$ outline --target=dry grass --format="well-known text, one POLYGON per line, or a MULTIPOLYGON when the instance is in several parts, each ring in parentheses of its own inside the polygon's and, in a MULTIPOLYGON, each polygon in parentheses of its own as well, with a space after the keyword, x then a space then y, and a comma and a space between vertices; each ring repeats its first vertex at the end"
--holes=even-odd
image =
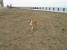
POLYGON ((61 13, 46 12, 40 11, 25 10, 17 9, 0 9, 0 50, 67 50, 67 14, 61 13), (40 28, 36 31, 32 32, 30 29, 30 27, 28 23, 28 19, 32 18, 31 17, 36 19, 40 21, 40 28))

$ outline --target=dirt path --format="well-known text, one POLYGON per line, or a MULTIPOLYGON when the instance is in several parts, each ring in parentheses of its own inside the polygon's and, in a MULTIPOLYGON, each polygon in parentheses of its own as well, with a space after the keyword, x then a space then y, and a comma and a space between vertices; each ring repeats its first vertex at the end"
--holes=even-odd
POLYGON ((1 9, 0 12, 0 50, 67 50, 67 14, 61 13, 56 13, 48 12, 36 11, 28 10, 14 9, 1 9), (36 31, 32 32, 30 29, 30 27, 28 23, 28 19, 32 18, 31 17, 36 19, 40 21, 40 28, 36 31))

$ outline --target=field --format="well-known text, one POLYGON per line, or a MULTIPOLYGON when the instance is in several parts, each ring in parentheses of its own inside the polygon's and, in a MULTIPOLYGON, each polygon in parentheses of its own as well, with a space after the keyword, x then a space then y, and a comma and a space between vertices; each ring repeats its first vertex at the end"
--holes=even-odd
POLYGON ((0 9, 0 50, 67 50, 67 14, 65 13, 48 12, 42 11, 35 11, 31 10, 19 9, 11 8, 13 9, 0 9), (35 31, 31 31, 31 27, 29 25, 28 21, 31 17, 39 21, 40 22, 39 27, 39 29, 35 31))

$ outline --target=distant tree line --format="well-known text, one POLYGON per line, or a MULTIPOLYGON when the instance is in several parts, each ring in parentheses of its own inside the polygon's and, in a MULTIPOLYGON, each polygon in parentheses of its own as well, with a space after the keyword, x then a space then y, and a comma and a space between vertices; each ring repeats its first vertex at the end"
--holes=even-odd
POLYGON ((3 2, 0 2, 0 3, 3 8, 3 2))
POLYGON ((10 5, 7 5, 7 8, 15 8, 17 7, 13 7, 11 3, 10 5))

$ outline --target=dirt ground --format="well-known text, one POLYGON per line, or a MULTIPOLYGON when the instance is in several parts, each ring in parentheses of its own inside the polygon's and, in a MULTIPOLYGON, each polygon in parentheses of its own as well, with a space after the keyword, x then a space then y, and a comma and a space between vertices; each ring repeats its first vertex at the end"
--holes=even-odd
POLYGON ((60 13, 52 12, 38 11, 29 10, 17 9, 13 8, 15 9, 0 9, 0 50, 67 50, 67 14, 65 13, 60 13), (39 29, 35 31, 31 31, 31 27, 29 26, 28 19, 32 18, 31 17, 39 21, 40 22, 39 27, 39 29))

